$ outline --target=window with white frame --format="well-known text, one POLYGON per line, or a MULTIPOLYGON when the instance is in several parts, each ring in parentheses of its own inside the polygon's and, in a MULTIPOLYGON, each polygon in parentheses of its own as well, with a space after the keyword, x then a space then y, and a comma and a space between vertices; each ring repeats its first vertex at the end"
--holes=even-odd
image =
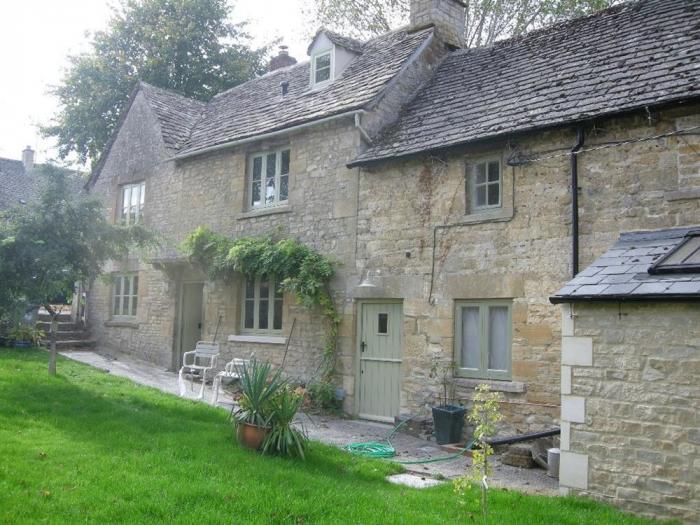
POLYGON ((120 221, 125 224, 134 224, 139 222, 143 213, 145 198, 145 181, 139 183, 122 185, 120 188, 120 221))
POLYGON ((468 176, 468 189, 470 212, 481 210, 500 207, 502 199, 502 187, 501 164, 500 160, 496 158, 483 160, 470 164, 468 176))
POLYGON ((242 321, 242 333, 279 333, 282 329, 283 303, 283 293, 275 279, 267 276, 247 277, 244 285, 242 321))
POLYGON ((137 275, 115 275, 113 282, 113 308, 112 310, 113 316, 126 317, 135 317, 137 313, 138 301, 138 281, 139 279, 137 275))
POLYGON ((333 63, 332 54, 333 56, 332 50, 331 50, 314 55, 312 59, 312 84, 315 86, 322 85, 331 81, 332 79, 332 61, 333 63))
POLYGON ((284 149, 275 151, 253 154, 250 161, 249 190, 249 204, 251 209, 276 206, 281 204, 285 204, 288 200, 290 160, 290 149, 284 149))
POLYGON ((458 301, 456 305, 455 326, 455 360, 457 364, 459 375, 482 379, 511 379, 511 343, 512 339, 511 326, 511 301, 495 300, 492 301, 458 301))

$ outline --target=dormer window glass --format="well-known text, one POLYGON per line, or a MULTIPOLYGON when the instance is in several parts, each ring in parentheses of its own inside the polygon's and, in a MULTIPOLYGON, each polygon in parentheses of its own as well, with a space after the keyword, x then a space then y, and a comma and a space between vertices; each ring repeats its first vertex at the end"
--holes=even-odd
POLYGON ((317 54, 313 58, 313 81, 314 85, 321 85, 329 82, 332 78, 332 50, 331 50, 317 54))

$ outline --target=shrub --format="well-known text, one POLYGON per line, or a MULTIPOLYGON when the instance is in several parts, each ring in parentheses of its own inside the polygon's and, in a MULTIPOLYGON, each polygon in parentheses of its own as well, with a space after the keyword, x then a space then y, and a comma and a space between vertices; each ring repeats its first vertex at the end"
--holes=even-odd
POLYGON ((311 401, 313 407, 318 409, 330 411, 336 411, 340 409, 340 404, 336 397, 336 390, 333 384, 323 381, 315 381, 310 383, 307 388, 311 401))

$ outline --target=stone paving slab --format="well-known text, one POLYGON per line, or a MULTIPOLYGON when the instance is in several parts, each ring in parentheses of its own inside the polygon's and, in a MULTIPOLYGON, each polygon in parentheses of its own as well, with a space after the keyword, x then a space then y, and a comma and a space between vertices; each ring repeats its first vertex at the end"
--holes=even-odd
MULTIPOLYGON (((173 395, 178 395, 177 374, 160 368, 153 364, 124 355, 114 356, 105 356, 95 352, 76 351, 72 352, 60 352, 63 356, 131 380, 139 384, 152 387, 173 395)), ((342 448, 352 442, 384 441, 393 429, 392 425, 370 421, 300 414, 296 422, 305 429, 311 439, 342 448)), ((493 486, 534 493, 557 495, 559 483, 540 469, 523 469, 502 464, 496 456, 494 462, 494 474, 491 480, 493 486)), ((390 439, 396 451, 395 461, 422 461, 451 456, 434 442, 424 440, 399 432, 390 439)), ((405 464, 406 472, 419 478, 443 479, 453 479, 464 474, 471 461, 468 457, 463 456, 445 461, 417 464, 405 464)), ((222 388, 218 406, 229 411, 233 405, 232 397, 222 388)), ((191 390, 188 383, 186 398, 194 400, 198 396, 200 384, 196 382, 191 390)), ((211 402, 211 388, 208 384, 205 389, 204 402, 211 402)))

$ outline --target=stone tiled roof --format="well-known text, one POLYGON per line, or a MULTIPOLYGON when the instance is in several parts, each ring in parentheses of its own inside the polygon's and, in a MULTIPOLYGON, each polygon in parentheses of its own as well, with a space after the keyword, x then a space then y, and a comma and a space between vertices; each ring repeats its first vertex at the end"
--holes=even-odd
POLYGON ((207 105, 201 118, 193 129, 188 142, 180 151, 179 155, 191 154, 210 147, 287 128, 361 108, 375 98, 411 56, 432 34, 432 27, 415 32, 395 31, 373 39, 362 45, 361 54, 350 63, 339 78, 335 79, 327 88, 315 90, 310 89, 310 75, 308 62, 277 70, 233 88, 214 97, 207 105), (288 82, 288 93, 282 96, 281 82, 288 82))
POLYGON ((316 40, 320 34, 325 34, 331 42, 336 45, 359 54, 362 53, 364 42, 336 33, 325 28, 321 28, 317 32, 308 48, 307 52, 309 53, 313 46, 316 40))
POLYGON ((36 192, 37 180, 32 171, 26 173, 22 161, 9 159, 0 158, 0 210, 4 210, 17 205, 28 202, 35 196, 36 192))
POLYGON ((397 122, 375 145, 350 164, 355 165, 442 148, 507 134, 585 120, 592 117, 618 113, 646 106, 682 100, 700 96, 700 2, 696 0, 642 0, 620 5, 589 16, 563 23, 485 48, 455 51, 445 59, 429 84, 410 104, 397 122))
POLYGON ((144 95, 160 124, 164 142, 169 149, 176 151, 188 140, 192 129, 201 116, 206 104, 154 86, 141 81, 140 86, 144 95))
POLYGON ((663 300, 682 299, 700 299, 700 273, 649 274, 649 269, 654 263, 677 247, 692 232, 700 232, 700 226, 687 228, 680 228, 643 232, 623 233, 617 243, 587 268, 570 281, 549 300, 554 303, 610 300, 619 301, 659 299, 663 300))

